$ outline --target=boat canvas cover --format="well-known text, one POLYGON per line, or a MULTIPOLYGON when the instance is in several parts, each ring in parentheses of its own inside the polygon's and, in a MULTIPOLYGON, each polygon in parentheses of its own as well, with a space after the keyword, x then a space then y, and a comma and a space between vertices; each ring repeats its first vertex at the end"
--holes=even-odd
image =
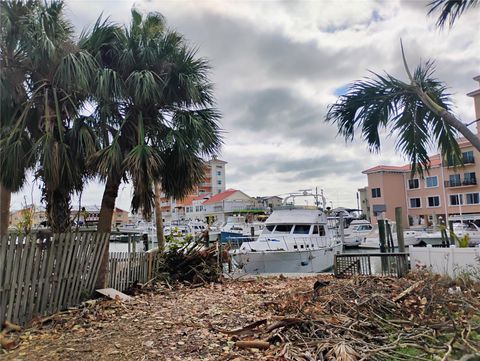
POLYGON ((309 224, 326 223, 326 218, 320 210, 314 209, 280 209, 273 212, 271 216, 264 222, 268 225, 269 224, 309 224))

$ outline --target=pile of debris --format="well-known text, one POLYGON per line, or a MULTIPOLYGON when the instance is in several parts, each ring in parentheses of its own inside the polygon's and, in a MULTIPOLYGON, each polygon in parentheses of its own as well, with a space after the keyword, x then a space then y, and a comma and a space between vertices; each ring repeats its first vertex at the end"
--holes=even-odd
POLYGON ((364 277, 327 281, 317 281, 312 291, 288 294, 264 305, 277 316, 269 319, 261 319, 242 328, 229 330, 212 326, 215 330, 232 336, 238 347, 252 347, 260 349, 276 349, 274 357, 281 360, 341 360, 345 361, 366 360, 422 360, 429 359, 448 360, 452 359, 473 360, 480 355, 480 283, 467 280, 456 281, 428 273, 414 273, 405 278, 364 277))
POLYGON ((162 280, 170 282, 186 282, 197 285, 213 282, 218 282, 222 276, 224 263, 229 261, 228 247, 224 247, 217 243, 210 247, 206 247, 203 238, 196 240, 190 238, 186 238, 181 240, 174 239, 167 243, 168 246, 166 251, 158 255, 157 266, 157 272, 162 280))

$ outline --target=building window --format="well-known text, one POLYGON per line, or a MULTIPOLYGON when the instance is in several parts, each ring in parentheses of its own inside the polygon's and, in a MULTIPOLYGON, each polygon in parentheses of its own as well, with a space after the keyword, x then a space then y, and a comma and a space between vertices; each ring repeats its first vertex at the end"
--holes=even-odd
POLYGON ((427 198, 428 203, 428 207, 439 207, 440 205, 440 197, 438 196, 432 196, 427 198))
POLYGON ((421 199, 419 198, 410 198, 410 208, 420 208, 421 206, 421 199))
POLYGON ((218 165, 215 167, 218 169, 222 169, 222 166, 218 165))
POLYGON ((475 172, 467 172, 469 173, 464 173, 464 185, 475 185, 477 184, 476 180, 476 176, 475 172))
POLYGON ((221 176, 221 171, 217 171, 217 176, 221 176))
POLYGON ((454 206, 457 205, 462 205, 463 203, 463 195, 461 194, 453 194, 455 195, 450 195, 450 205, 454 206))
POLYGON ((431 177, 426 177, 425 183, 426 181, 426 186, 427 188, 438 187, 438 177, 436 176, 429 176, 431 177))
POLYGON ((372 188, 372 198, 377 198, 381 197, 381 192, 380 188, 372 188))
POLYGON ((409 179, 408 182, 408 189, 418 189, 419 187, 419 180, 417 179, 409 179))
POLYGON ((479 204, 480 202, 480 197, 479 193, 467 193, 466 196, 466 204, 479 204))
POLYGON ((473 151, 467 151, 462 154, 463 156, 463 163, 466 164, 470 164, 475 163, 474 160, 474 155, 473 151))
POLYGON ((453 174, 449 176, 449 183, 450 187, 460 186, 461 184, 461 179, 460 174, 453 174))
POLYGON ((221 185, 222 183, 221 179, 220 181, 219 179, 217 182, 218 185, 221 185))

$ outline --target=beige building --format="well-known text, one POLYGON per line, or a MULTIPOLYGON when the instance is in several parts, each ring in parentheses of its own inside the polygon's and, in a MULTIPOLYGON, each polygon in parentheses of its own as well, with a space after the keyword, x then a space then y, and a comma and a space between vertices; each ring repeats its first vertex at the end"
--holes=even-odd
POLYGON ((21 222, 25 222, 28 217, 32 216, 31 228, 39 227, 41 224, 45 225, 47 220, 47 216, 44 207, 38 206, 33 206, 31 205, 24 208, 10 213, 9 226, 12 227, 17 227, 21 222))
MULTIPOLYGON (((466 139, 462 138, 458 141, 462 152, 464 166, 453 167, 451 160, 444 159, 438 154, 430 157, 431 169, 423 178, 417 175, 411 176, 410 165, 396 166, 378 165, 362 172, 368 176, 368 186, 366 190, 366 204, 371 221, 375 223, 380 215, 389 219, 395 219, 395 207, 402 207, 403 213, 404 226, 423 227, 437 223, 441 220, 475 220, 480 222, 480 186, 477 180, 480 175, 480 152, 473 147, 466 139)), ((476 119, 480 119, 480 89, 467 94, 474 99, 476 119)), ((477 133, 480 137, 480 125, 477 121, 477 133)), ((480 82, 480 75, 474 79, 480 82)))
MULTIPOLYGON (((84 225, 95 225, 98 223, 100 212, 100 207, 95 205, 91 206, 87 206, 81 208, 83 209, 80 212, 80 216, 78 216, 78 209, 72 209, 71 218, 76 221, 78 220, 84 225)), ((113 213, 112 220, 112 226, 115 227, 128 224, 129 220, 128 215, 128 211, 116 207, 113 213)))
POLYGON ((197 185, 196 189, 193 192, 182 199, 178 200, 169 198, 162 194, 161 203, 162 217, 168 220, 175 219, 180 219, 186 216, 187 211, 186 207, 191 206, 194 200, 203 198, 205 196, 209 197, 224 192, 226 188, 226 166, 227 162, 213 157, 212 159, 206 162, 204 172, 204 181, 197 185))
POLYGON ((368 220, 370 220, 370 207, 368 199, 368 187, 364 187, 359 189, 358 190, 359 204, 359 208, 363 214, 367 217, 368 220))

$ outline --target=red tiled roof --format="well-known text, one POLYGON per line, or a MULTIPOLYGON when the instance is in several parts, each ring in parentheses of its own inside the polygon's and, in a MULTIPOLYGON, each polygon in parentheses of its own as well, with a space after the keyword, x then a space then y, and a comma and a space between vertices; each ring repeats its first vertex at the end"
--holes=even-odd
POLYGON ((208 195, 206 194, 201 194, 203 195, 199 195, 193 198, 192 201, 202 200, 203 199, 208 198, 208 195))
POLYGON ((231 189, 227 189, 226 191, 219 193, 213 196, 204 202, 203 204, 211 204, 219 202, 227 198, 239 190, 231 189))

